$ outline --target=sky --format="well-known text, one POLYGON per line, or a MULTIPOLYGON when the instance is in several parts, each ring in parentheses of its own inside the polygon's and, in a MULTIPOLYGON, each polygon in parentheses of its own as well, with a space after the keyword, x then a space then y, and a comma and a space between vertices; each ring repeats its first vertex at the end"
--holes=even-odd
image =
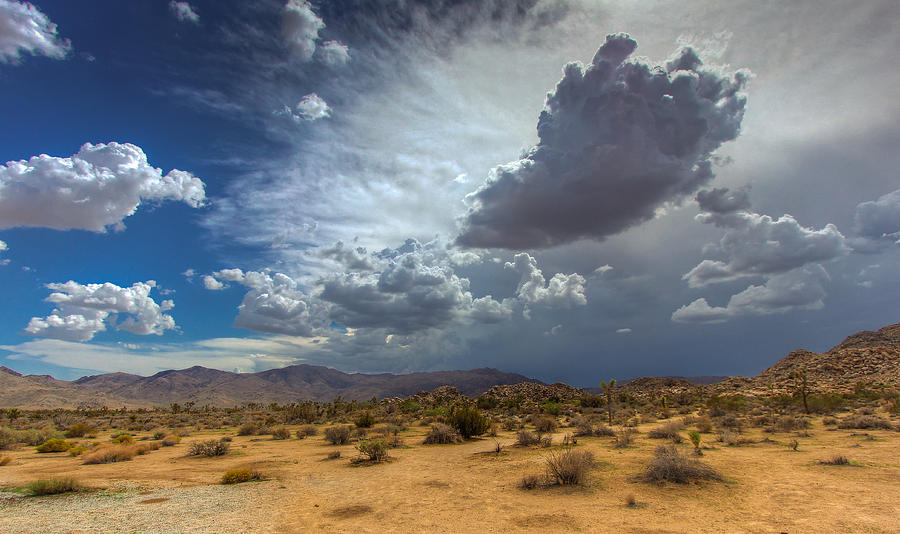
POLYGON ((247 373, 304 362, 351 372, 405 372, 486 367, 582 386, 649 375, 755 375, 795 348, 825 351, 849 334, 898 322, 900 239, 900 71, 893 67, 900 44, 900 5, 891 0, 785 2, 670 0, 322 0, 89 2, 0 0, 0 311, 0 366, 65 379, 116 371, 145 375, 197 365, 247 373))

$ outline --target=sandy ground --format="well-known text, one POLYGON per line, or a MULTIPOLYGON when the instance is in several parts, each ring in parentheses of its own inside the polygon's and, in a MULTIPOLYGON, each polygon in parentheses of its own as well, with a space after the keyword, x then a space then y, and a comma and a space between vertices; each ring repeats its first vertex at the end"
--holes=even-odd
MULTIPOLYGON (((744 435, 758 440, 768 436, 778 442, 726 447, 707 434, 704 439, 717 448, 706 450, 703 459, 724 474, 726 481, 686 485, 657 485, 631 481, 661 442, 639 435, 633 448, 614 450, 611 438, 579 438, 578 446, 593 451, 598 461, 587 486, 576 488, 555 487, 528 491, 516 487, 523 475, 543 473, 546 449, 505 447, 500 455, 492 454, 494 440, 489 438, 458 445, 421 446, 424 429, 416 426, 402 435, 409 448, 392 450, 389 464, 351 467, 349 459, 357 454, 353 446, 328 446, 321 435, 301 440, 274 441, 267 437, 235 437, 230 455, 214 459, 185 457, 190 441, 231 434, 235 431, 195 433, 176 446, 157 450, 128 462, 88 466, 64 453, 38 454, 30 447, 8 453, 14 461, 0 469, 0 486, 10 489, 40 478, 72 476, 97 491, 59 496, 27 497, 13 491, 0 492, 0 533, 186 532, 209 533, 267 532, 278 533, 325 532, 618 532, 650 533, 705 532, 813 533, 828 532, 899 532, 900 524, 900 432, 827 430, 817 423, 795 453, 786 446, 793 434, 763 434, 756 429, 744 435), (224 470, 236 467, 256 467, 270 478, 265 481, 226 486, 217 484, 224 470), (825 466, 817 461, 843 454, 857 465, 825 466), (326 460, 328 452, 341 450, 342 459, 326 460), (638 507, 624 504, 629 493, 637 499, 638 507)), ((513 433, 500 433, 499 443, 512 446, 513 433)))

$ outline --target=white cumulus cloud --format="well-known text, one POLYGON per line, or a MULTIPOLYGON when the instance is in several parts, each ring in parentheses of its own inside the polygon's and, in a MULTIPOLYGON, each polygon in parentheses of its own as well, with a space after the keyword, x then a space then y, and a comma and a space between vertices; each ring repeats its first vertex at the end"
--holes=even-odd
POLYGON ((288 117, 297 122, 311 122, 331 116, 331 110, 326 101, 314 93, 306 95, 292 108, 289 106, 285 105, 282 110, 276 111, 275 114, 288 117))
POLYGON ((0 63, 16 63, 20 60, 23 53, 45 56, 56 59, 64 59, 71 48, 70 42, 57 36, 57 25, 51 21, 47 16, 31 3, 11 0, 0 0, 0 63))
POLYGON ((155 334, 160 336, 166 330, 176 329, 173 317, 164 313, 174 307, 173 300, 164 300, 157 304, 149 294, 157 284, 151 280, 146 282, 138 282, 129 287, 121 287, 111 283, 95 284, 80 284, 73 281, 47 284, 47 288, 55 291, 44 300, 57 306, 52 313, 45 318, 33 317, 24 330, 29 334, 41 337, 78 341, 88 341, 98 333, 106 330, 107 326, 141 335, 155 334), (119 315, 125 318, 119 321, 119 315))
POLYGON ((524 302, 541 304, 546 306, 567 308, 578 305, 583 306, 588 303, 584 293, 585 278, 577 273, 567 274, 557 273, 547 282, 534 257, 526 253, 520 253, 514 256, 514 261, 505 263, 505 268, 514 270, 520 274, 521 278, 517 290, 517 297, 524 302))
POLYGON ((0 229, 25 226, 51 228, 60 230, 77 229, 104 232, 111 226, 119 229, 124 227, 123 219, 133 214, 143 201, 181 201, 196 209, 205 202, 205 184, 191 173, 175 169, 164 175, 161 169, 149 165, 147 156, 140 147, 129 143, 85 144, 72 157, 56 157, 43 154, 26 160, 12 161, 0 167, 0 229))

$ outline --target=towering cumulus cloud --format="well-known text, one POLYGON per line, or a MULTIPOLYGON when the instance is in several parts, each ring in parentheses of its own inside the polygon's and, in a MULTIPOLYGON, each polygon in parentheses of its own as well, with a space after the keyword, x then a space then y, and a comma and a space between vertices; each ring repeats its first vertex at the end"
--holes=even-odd
POLYGON ((133 214, 142 201, 180 200, 192 207, 199 207, 205 200, 205 184, 191 173, 175 169, 164 175, 161 170, 148 164, 147 156, 140 147, 127 143, 113 143, 106 144, 84 144, 72 158, 53 157, 44 154, 25 160, 8 162, 5 166, 0 166, 0 228, 26 226, 51 228, 60 230, 77 229, 105 232, 108 226, 122 228, 124 218, 133 214))
POLYGON ((107 323, 119 330, 124 330, 141 335, 155 334, 160 336, 165 330, 177 328, 172 316, 162 313, 175 307, 173 300, 163 300, 159 305, 149 295, 157 282, 151 281, 134 283, 131 287, 120 287, 112 283, 96 284, 80 284, 73 281, 47 284, 47 288, 55 291, 45 300, 58 306, 49 316, 43 318, 33 317, 25 329, 28 334, 44 337, 87 342, 97 333, 106 330, 107 323), (118 315, 125 315, 124 321, 116 323, 118 315))
POLYGON ((705 66, 693 48, 683 48, 663 66, 655 66, 638 59, 628 59, 638 44, 626 34, 609 35, 587 69, 579 63, 569 63, 554 92, 549 93, 537 127, 540 140, 522 159, 494 168, 482 186, 466 198, 470 206, 456 242, 464 246, 521 249, 553 246, 582 238, 601 239, 653 218, 656 209, 666 202, 679 200, 712 179, 711 154, 723 143, 738 137, 746 99, 741 92, 750 76, 747 70, 726 74, 719 68, 705 66))
POLYGON ((23 53, 29 53, 35 55, 42 55, 56 59, 62 59, 67 55, 71 47, 68 40, 60 39, 57 35, 57 26, 42 12, 31 3, 6 0, 0 0, 0 63, 16 63, 20 60, 23 53))

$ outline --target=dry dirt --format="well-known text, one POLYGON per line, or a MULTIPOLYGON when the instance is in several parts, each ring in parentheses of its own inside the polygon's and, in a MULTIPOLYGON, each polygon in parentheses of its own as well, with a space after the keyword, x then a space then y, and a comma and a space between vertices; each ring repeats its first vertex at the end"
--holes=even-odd
MULTIPOLYGON (((643 425, 633 448, 614 450, 611 438, 579 438, 578 446, 593 451, 598 462, 586 487, 521 490, 517 486, 523 475, 543 473, 545 449, 512 448, 514 433, 504 432, 496 439, 506 447, 496 456, 492 438, 455 445, 421 446, 424 427, 415 427, 401 434, 409 448, 391 450, 392 461, 381 465, 351 466, 349 459, 357 455, 353 445, 336 447, 326 444, 322 436, 276 441, 267 437, 234 437, 230 454, 217 459, 185 457, 190 441, 235 434, 234 430, 196 432, 174 447, 162 448, 128 462, 88 466, 64 453, 37 454, 32 447, 6 453, 14 460, 0 471, 0 533, 180 532, 205 533, 272 532, 628 532, 641 533, 714 532, 805 533, 844 532, 898 532, 900 524, 900 433, 889 431, 826 430, 818 419, 807 438, 787 433, 765 434, 755 429, 744 434, 757 441, 768 437, 778 442, 728 447, 703 434, 709 448, 702 459, 723 473, 727 481, 685 485, 658 485, 629 481, 644 466, 661 440, 647 439, 646 431, 659 423, 643 425), (16 488, 40 478, 71 477, 96 490, 75 494, 31 498, 16 488), (226 486, 217 484, 224 470, 248 466, 260 470, 269 480, 226 486), (832 467, 818 463, 839 453, 848 457, 855 465, 832 467), (325 459, 334 449, 343 452, 340 460, 325 459), (795 438, 801 443, 796 453, 786 443, 795 438), (630 494, 638 501, 634 508, 625 505, 630 494)), ((690 444, 678 445, 689 452, 690 444)))

